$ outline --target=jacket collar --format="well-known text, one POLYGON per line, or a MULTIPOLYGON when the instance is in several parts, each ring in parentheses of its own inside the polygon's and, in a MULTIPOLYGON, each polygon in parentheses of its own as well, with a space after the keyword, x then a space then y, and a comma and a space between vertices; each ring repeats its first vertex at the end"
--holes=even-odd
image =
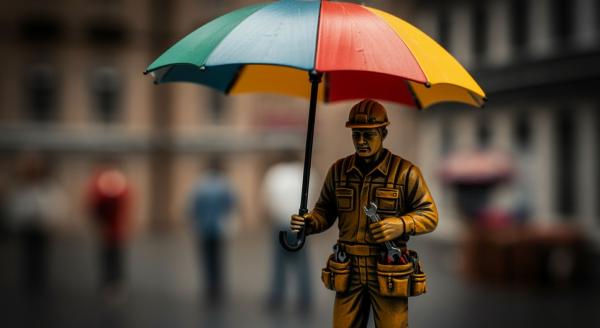
MULTIPOLYGON (((387 175, 391 160, 391 152, 385 148, 383 149, 384 153, 382 158, 379 162, 372 170, 365 175, 369 175, 375 171, 378 171, 384 175, 387 175)), ((347 173, 351 172, 352 170, 356 170, 359 174, 363 174, 356 163, 358 155, 356 153, 350 158, 350 162, 346 172, 347 173)))

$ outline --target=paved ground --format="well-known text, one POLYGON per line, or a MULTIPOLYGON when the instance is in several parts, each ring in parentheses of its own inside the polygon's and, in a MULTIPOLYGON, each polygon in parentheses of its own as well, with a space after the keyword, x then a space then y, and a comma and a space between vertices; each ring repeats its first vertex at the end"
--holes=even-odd
MULTIPOLYGON (((296 313, 291 298, 280 313, 266 311, 265 304, 271 268, 271 236, 266 233, 248 233, 235 238, 228 250, 228 292, 224 307, 208 305, 199 297, 200 285, 193 239, 184 230, 166 234, 141 236, 134 241, 128 256, 129 281, 127 297, 119 303, 108 303, 97 292, 95 269, 95 252, 93 240, 80 236, 53 240, 49 288, 42 296, 28 297, 19 289, 16 265, 18 251, 13 240, 3 239, 0 243, 0 305, 1 327, 330 327, 333 294, 321 287, 319 279, 320 268, 335 236, 335 232, 309 237, 314 302, 309 314, 296 313)), ((462 279, 457 270, 458 252, 454 245, 436 242, 416 241, 411 243, 411 247, 419 250, 428 276, 428 294, 410 300, 410 325, 415 327, 592 327, 600 323, 600 287, 589 284, 586 288, 567 288, 557 289, 489 287, 471 284, 462 279)))

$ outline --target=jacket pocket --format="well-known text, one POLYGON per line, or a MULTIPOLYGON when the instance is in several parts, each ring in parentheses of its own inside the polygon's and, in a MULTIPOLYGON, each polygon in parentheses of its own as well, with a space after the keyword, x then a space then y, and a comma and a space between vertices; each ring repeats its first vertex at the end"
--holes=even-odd
POLYGON ((333 255, 331 255, 328 260, 326 268, 322 269, 322 273, 321 278, 323 283, 326 288, 341 293, 347 292, 349 288, 350 284, 350 278, 351 268, 350 261, 344 262, 343 263, 334 261, 333 259, 333 255))
POLYGON ((337 187, 335 191, 337 203, 337 209, 340 211, 352 211, 354 208, 354 190, 350 188, 337 187))
POLYGON ((394 214, 398 212, 398 208, 400 196, 400 189, 384 188, 377 188, 375 192, 375 196, 377 204, 378 212, 389 214, 394 214))
POLYGON ((409 297, 411 290, 411 275, 413 272, 413 268, 412 263, 396 265, 390 265, 377 263, 377 276, 379 288, 379 292, 381 296, 390 297, 409 297))

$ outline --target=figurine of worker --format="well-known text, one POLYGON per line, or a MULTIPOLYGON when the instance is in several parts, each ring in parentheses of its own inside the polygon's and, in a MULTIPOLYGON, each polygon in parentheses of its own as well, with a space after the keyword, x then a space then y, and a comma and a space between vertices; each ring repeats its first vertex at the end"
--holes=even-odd
POLYGON ((369 315, 372 308, 375 327, 408 327, 408 296, 416 296, 425 292, 425 276, 421 269, 416 252, 407 249, 406 244, 410 236, 431 232, 436 228, 438 220, 437 209, 419 168, 407 160, 393 154, 383 147, 389 123, 384 106, 373 100, 365 99, 352 107, 346 127, 351 128, 355 153, 335 162, 328 171, 320 196, 313 210, 303 216, 291 215, 291 229, 296 232, 304 228, 307 235, 319 233, 329 229, 338 218, 339 238, 323 272, 322 279, 326 287, 336 291, 333 320, 333 327, 367 327, 369 315), (400 254, 391 258, 390 254, 400 254))

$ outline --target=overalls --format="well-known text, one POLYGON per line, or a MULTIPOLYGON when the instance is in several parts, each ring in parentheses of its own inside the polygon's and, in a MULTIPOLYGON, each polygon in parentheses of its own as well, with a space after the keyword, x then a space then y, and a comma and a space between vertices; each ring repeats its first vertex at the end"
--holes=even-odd
POLYGON ((318 201, 311 213, 314 220, 309 221, 308 233, 312 234, 327 230, 338 218, 339 238, 338 242, 349 256, 349 278, 341 292, 337 289, 334 307, 334 327, 366 327, 371 307, 373 309, 376 327, 408 327, 408 302, 406 296, 384 296, 380 291, 377 260, 383 245, 376 243, 369 229, 369 222, 363 209, 371 201, 376 203, 379 215, 383 220, 387 217, 398 217, 404 222, 405 232, 395 243, 404 246, 410 236, 433 231, 438 223, 437 210, 419 169, 410 162, 385 150, 385 154, 370 172, 364 174, 357 165, 355 154, 337 161, 329 170, 318 201))

